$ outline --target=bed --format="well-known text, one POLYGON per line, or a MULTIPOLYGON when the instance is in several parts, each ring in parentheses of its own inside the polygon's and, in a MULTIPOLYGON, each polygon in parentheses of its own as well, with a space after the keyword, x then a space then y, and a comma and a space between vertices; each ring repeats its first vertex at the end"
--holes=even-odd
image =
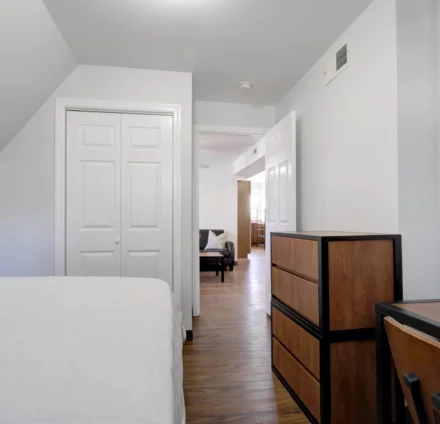
POLYGON ((57 277, 43 278, 0 278, 0 423, 5 424, 181 424, 185 422, 183 391, 182 346, 185 335, 182 323, 180 307, 165 282, 156 279, 57 277))

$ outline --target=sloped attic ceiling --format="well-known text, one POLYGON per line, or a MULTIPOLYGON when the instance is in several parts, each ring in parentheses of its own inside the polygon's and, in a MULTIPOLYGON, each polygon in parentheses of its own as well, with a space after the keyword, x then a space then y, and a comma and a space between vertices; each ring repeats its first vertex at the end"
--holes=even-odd
POLYGON ((190 72, 194 75, 194 100, 262 105, 274 104, 283 97, 316 62, 337 38, 373 0, 43 0, 54 21, 81 64, 190 72), (251 81, 255 88, 249 92, 242 92, 238 87, 240 81, 251 81))
POLYGON ((75 68, 77 64, 76 60, 54 23, 41 0, 0 0, 0 152, 14 137, 55 89, 75 68))

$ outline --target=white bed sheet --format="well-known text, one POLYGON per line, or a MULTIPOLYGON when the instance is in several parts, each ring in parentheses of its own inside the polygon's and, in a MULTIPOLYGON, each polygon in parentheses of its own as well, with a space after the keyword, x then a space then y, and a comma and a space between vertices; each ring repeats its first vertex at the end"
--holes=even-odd
POLYGON ((46 278, 0 278, 0 424, 140 424, 181 424, 185 422, 183 391, 182 345, 185 335, 179 306, 166 283, 157 279, 50 277, 46 278))

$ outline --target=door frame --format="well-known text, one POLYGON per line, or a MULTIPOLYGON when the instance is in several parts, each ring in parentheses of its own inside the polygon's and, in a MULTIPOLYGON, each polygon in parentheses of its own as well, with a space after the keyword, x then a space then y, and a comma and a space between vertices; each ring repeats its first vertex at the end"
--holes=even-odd
POLYGON ((57 98, 55 104, 55 250, 54 254, 55 264, 55 276, 66 276, 66 169, 67 111, 126 113, 172 116, 173 120, 173 230, 173 258, 171 258, 173 265, 173 290, 180 300, 181 296, 181 219, 181 125, 181 106, 175 105, 151 104, 147 103, 106 101, 86 99, 57 98))
POLYGON ((259 127, 227 126, 211 125, 193 125, 193 171, 192 177, 193 193, 193 261, 192 265, 193 275, 193 291, 192 296, 193 316, 200 316, 200 273, 199 250, 199 183, 200 149, 200 135, 219 135, 242 136, 244 135, 264 137, 269 128, 259 127))

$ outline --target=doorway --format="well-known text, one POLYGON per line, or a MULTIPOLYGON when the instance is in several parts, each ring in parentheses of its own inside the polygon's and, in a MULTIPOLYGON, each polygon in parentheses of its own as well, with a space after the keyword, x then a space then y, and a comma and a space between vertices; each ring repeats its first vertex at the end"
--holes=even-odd
POLYGON ((249 179, 251 183, 251 248, 252 254, 249 258, 252 260, 256 258, 260 260, 265 258, 266 239, 265 224, 266 196, 266 177, 265 172, 257 174, 249 179))
MULTIPOLYGON (((222 230, 227 233, 227 238, 234 243, 235 249, 234 267, 238 258, 237 223, 238 180, 247 178, 239 178, 234 172, 234 161, 263 137, 267 130, 266 128, 222 126, 194 126, 194 137, 193 160, 195 165, 193 169, 194 209, 199 212, 194 216, 193 226, 194 230, 194 243, 202 248, 205 243, 200 231, 209 229, 222 230)), ((194 255, 193 268, 194 281, 193 288, 193 316, 200 316, 200 251, 194 255)), ((226 266, 225 285, 235 272, 235 268, 231 273, 226 266)), ((204 271, 203 276, 209 279, 212 274, 204 271)))
POLYGON ((247 259, 251 260, 255 258, 259 259, 264 258, 265 246, 265 216, 266 200, 265 195, 266 189, 265 172, 263 171, 245 180, 238 181, 237 198, 237 223, 238 235, 237 239, 238 259, 247 259))

